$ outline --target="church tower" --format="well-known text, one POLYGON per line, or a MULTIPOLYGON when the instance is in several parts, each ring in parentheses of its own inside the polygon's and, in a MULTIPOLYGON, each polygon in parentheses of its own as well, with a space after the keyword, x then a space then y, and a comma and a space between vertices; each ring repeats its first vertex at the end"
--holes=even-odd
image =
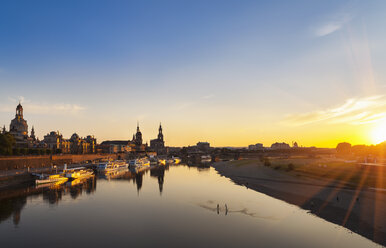
POLYGON ((23 117, 23 108, 21 104, 19 103, 16 108, 16 111, 15 118, 11 121, 9 130, 10 134, 14 136, 16 144, 16 147, 28 147, 28 140, 27 142, 28 136, 28 127, 27 122, 23 117))
POLYGON ((135 144, 139 146, 140 145, 142 145, 142 133, 140 131, 139 127, 139 123, 137 123, 137 131, 135 135, 135 144))
POLYGON ((34 126, 32 126, 31 135, 30 137, 35 141, 36 139, 35 133, 34 126))
POLYGON ((19 119, 17 120, 22 120, 23 118, 23 108, 20 103, 19 103, 16 109, 16 113, 15 118, 19 119))
POLYGON ((26 136, 28 135, 28 127, 27 122, 23 117, 23 108, 20 103, 19 103, 16 109, 16 112, 15 119, 12 120, 10 126, 10 131, 15 137, 15 139, 22 139, 26 136))
POLYGON ((159 128, 158 140, 163 142, 163 138, 162 127, 161 122, 159 128))

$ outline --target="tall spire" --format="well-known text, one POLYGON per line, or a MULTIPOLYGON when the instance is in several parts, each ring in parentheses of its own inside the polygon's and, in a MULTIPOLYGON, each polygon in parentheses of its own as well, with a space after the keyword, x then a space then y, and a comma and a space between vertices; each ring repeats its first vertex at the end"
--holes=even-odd
POLYGON ((31 136, 29 136, 35 140, 36 139, 35 134, 34 126, 32 126, 31 132, 31 136))
POLYGON ((139 129, 139 121, 137 121, 137 132, 141 131, 139 129))
POLYGON ((159 128, 158 140, 163 141, 162 127, 161 122, 159 128))

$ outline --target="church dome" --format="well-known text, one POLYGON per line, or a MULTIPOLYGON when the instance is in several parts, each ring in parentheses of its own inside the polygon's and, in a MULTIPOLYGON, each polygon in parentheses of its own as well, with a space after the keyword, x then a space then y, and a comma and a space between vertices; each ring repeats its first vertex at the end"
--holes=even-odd
POLYGON ((71 140, 75 140, 79 139, 79 135, 76 133, 75 133, 71 136, 71 140))

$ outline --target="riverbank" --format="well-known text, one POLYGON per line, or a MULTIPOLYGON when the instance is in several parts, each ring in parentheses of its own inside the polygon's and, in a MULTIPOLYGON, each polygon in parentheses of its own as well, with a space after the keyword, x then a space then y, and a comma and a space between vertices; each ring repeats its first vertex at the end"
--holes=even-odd
POLYGON ((382 189, 378 190, 368 187, 363 187, 363 183, 355 185, 337 176, 336 179, 310 176, 304 174, 275 169, 270 166, 264 166, 263 163, 257 160, 241 160, 243 161, 223 162, 217 162, 212 165, 218 172, 221 175, 229 178, 236 183, 257 191, 298 206, 326 220, 345 227, 382 245, 386 246, 386 192, 382 189))

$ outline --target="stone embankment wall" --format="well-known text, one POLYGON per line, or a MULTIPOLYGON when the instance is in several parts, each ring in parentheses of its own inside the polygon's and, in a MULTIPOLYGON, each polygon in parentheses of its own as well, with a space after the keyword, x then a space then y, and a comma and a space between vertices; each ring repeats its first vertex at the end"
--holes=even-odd
POLYGON ((60 165, 66 164, 81 163, 85 161, 90 161, 104 158, 108 158, 117 159, 117 154, 89 154, 77 155, 65 154, 63 155, 55 155, 49 156, 51 155, 39 156, 26 156, 4 157, 0 157, 0 170, 9 170, 31 168, 38 168, 49 167, 53 165, 62 166, 60 165))

